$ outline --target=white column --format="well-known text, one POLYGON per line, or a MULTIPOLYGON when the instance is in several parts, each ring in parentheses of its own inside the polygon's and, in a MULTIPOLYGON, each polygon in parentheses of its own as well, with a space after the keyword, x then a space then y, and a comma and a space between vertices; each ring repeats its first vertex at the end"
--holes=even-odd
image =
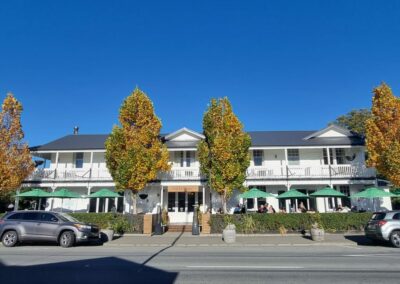
MULTIPOLYGON (((51 198, 51 202, 50 211, 54 210, 53 209, 54 203, 54 198, 51 198)), ((52 188, 52 192, 54 192, 56 188, 54 185, 53 187, 50 188, 52 188)))
POLYGON ((115 197, 115 202, 114 200, 115 206, 115 210, 117 214, 118 211, 118 197, 115 197))
POLYGON ((59 156, 59 152, 56 152, 56 156, 55 160, 56 158, 55 164, 55 168, 54 177, 56 180, 57 176, 57 173, 59 169, 58 170, 59 156))
POLYGON ((103 210, 107 213, 108 212, 109 202, 109 198, 106 198, 105 201, 105 210, 103 210))
POLYGON ((163 202, 164 200, 164 186, 161 186, 160 198, 160 202, 161 210, 163 210, 164 206, 163 202))
POLYGON ((19 187, 16 191, 16 195, 15 200, 14 210, 18 210, 19 204, 19 199, 18 194, 20 193, 20 189, 19 187))
POLYGON ((203 185, 202 190, 203 195, 202 193, 203 205, 203 213, 207 212, 206 211, 205 196, 205 188, 203 185))
POLYGON ((93 157, 94 153, 92 152, 90 152, 90 177, 92 177, 93 167, 93 157))
POLYGON ((326 148, 328 161, 329 173, 330 178, 329 181, 329 185, 332 189, 333 184, 332 186, 331 171, 331 161, 330 152, 330 148, 328 147, 326 148))
MULTIPOLYGON (((90 209, 90 200, 92 199, 88 198, 86 199, 88 200, 87 207, 87 213, 89 213, 90 209)), ((87 195, 90 195, 91 189, 91 188, 89 185, 87 188, 87 195)))
POLYGON ((99 198, 96 198, 96 213, 99 213, 99 198))

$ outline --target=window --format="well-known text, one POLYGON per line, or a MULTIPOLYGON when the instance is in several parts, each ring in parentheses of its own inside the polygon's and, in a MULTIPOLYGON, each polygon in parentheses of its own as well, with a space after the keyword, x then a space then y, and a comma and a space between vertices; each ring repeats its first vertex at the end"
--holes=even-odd
POLYGON ((16 213, 14 214, 13 214, 6 219, 8 220, 15 220, 22 219, 22 213, 16 213))
POLYGON ((22 220, 32 221, 37 220, 38 220, 39 214, 39 213, 34 212, 30 212, 28 213, 23 213, 22 220))
POLYGON ((300 164, 299 149, 289 149, 287 150, 288 156, 288 164, 291 165, 298 165, 300 164))
POLYGON ((75 153, 75 168, 83 168, 83 158, 84 154, 80 152, 79 153, 75 153))
POLYGON ((175 192, 168 192, 168 212, 175 212, 175 192))
POLYGON ((58 220, 53 214, 47 213, 41 213, 40 216, 40 220, 46 222, 58 222, 58 220))
POLYGON ((400 213, 396 213, 393 217, 392 219, 395 220, 400 220, 400 213))
POLYGON ((343 164, 347 163, 345 162, 345 150, 341 148, 337 148, 335 149, 336 155, 336 161, 338 165, 343 164))
POLYGON ((324 165, 333 164, 333 153, 332 149, 329 149, 329 153, 330 163, 328 163, 328 156, 327 152, 328 153, 327 149, 324 148, 323 151, 323 159, 324 165))
POLYGON ((263 151, 261 150, 254 150, 253 152, 253 156, 254 166, 262 166, 263 158, 263 151))
POLYGON ((190 167, 193 166, 194 161, 195 153, 194 151, 187 151, 186 154, 186 167, 190 167))
POLYGON ((177 151, 179 152, 175 152, 175 157, 176 165, 177 163, 180 167, 184 167, 184 152, 182 151, 177 151))
MULTIPOLYGON (((339 187, 339 191, 344 194, 348 197, 350 196, 350 190, 349 186, 345 185, 339 187)), ((351 202, 350 198, 343 198, 341 199, 342 203, 342 206, 345 206, 351 208, 351 202)))

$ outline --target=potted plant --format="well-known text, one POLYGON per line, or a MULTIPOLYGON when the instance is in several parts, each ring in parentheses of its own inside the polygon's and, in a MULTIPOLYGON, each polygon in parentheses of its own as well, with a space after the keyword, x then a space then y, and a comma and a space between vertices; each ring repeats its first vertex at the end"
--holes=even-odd
POLYGON ((105 229, 101 229, 101 234, 102 240, 106 242, 111 241, 113 240, 114 234, 114 230, 113 225, 110 221, 107 223, 107 227, 105 229))
POLYGON ((223 231, 222 237, 224 242, 227 243, 234 243, 236 240, 236 226, 233 224, 231 216, 225 216, 225 223, 227 223, 227 225, 225 229, 223 231))
POLYGON ((313 216, 313 223, 311 226, 310 234, 313 241, 323 241, 324 239, 324 229, 322 225, 321 218, 318 212, 313 216))
POLYGON ((163 232, 164 234, 167 230, 169 221, 168 211, 164 208, 162 211, 161 221, 162 223, 163 232))

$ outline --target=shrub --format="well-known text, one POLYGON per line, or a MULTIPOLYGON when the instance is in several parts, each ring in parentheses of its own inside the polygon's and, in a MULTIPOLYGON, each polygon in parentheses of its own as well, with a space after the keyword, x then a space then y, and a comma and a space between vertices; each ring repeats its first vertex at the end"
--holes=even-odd
POLYGON ((287 232, 299 232, 310 229, 312 224, 318 219, 318 221, 323 228, 328 232, 343 232, 353 230, 358 231, 362 231, 365 225, 373 214, 371 213, 322 213, 318 215, 306 213, 292 214, 279 213, 275 214, 254 214, 232 215, 227 216, 218 214, 216 215, 211 215, 210 226, 211 224, 211 233, 221 233, 228 223, 231 223, 235 225, 239 233, 277 233, 281 231, 280 228, 284 227, 287 232))
POLYGON ((110 227, 119 233, 143 233, 143 215, 134 215, 126 214, 126 215, 110 213, 70 213, 71 216, 82 222, 96 224, 102 229, 106 229, 110 227))

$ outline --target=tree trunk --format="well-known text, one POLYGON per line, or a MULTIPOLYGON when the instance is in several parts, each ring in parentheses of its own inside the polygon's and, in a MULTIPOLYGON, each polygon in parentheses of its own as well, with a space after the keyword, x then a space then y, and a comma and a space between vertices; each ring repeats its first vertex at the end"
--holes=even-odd
POLYGON ((137 193, 135 191, 131 191, 130 197, 131 195, 132 208, 131 213, 133 214, 137 214, 137 193))
POLYGON ((227 203, 226 188, 221 196, 222 198, 223 211, 225 215, 226 214, 228 213, 227 210, 227 203))

